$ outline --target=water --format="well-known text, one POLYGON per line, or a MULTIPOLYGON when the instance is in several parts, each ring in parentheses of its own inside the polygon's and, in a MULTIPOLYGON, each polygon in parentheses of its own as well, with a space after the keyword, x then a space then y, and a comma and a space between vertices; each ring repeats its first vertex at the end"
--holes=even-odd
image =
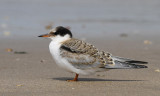
POLYGON ((53 23, 54 27, 59 25, 66 26, 70 26, 72 31, 75 35, 80 37, 99 36, 104 36, 108 37, 111 35, 115 36, 122 33, 133 34, 138 34, 150 36, 160 36, 160 10, 159 12, 160 6, 160 0, 0 0, 0 38, 13 37, 13 38, 26 37, 35 37, 41 34, 48 32, 45 28, 46 25, 53 23))

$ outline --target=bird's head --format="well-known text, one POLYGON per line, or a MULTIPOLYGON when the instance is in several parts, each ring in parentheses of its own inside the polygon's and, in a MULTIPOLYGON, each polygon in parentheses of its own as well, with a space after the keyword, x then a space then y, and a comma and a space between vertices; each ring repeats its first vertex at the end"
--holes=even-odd
POLYGON ((55 28, 50 31, 49 33, 38 36, 39 37, 47 37, 53 39, 51 40, 58 39, 68 39, 72 38, 72 34, 70 30, 64 27, 60 26, 59 26, 55 28))

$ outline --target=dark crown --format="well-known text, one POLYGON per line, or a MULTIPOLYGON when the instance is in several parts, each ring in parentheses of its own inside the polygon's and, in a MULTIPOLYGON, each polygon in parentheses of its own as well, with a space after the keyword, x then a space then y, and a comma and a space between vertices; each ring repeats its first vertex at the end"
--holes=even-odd
POLYGON ((56 32, 53 34, 56 35, 65 36, 66 34, 70 35, 71 39, 72 38, 72 34, 70 30, 62 26, 58 26, 57 28, 56 26, 56 32))

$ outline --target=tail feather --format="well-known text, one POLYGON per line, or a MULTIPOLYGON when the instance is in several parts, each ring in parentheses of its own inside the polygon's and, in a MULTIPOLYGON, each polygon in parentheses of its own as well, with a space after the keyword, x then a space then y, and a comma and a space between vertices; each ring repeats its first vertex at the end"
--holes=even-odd
POLYGON ((110 69, 124 69, 137 68, 135 69, 144 68, 149 68, 146 66, 142 64, 147 64, 148 62, 134 60, 126 58, 112 56, 114 64, 106 64, 105 68, 110 69))
POLYGON ((108 64, 104 67, 108 69, 129 69, 134 68, 138 69, 143 68, 148 68, 148 67, 144 65, 140 65, 134 64, 123 62, 118 61, 114 61, 115 64, 113 65, 108 64))
POLYGON ((129 61, 125 61, 129 63, 142 64, 148 64, 148 62, 140 61, 133 60, 129 61))
POLYGON ((135 64, 148 64, 148 62, 135 60, 127 58, 119 57, 115 56, 111 57, 115 60, 122 62, 130 63, 135 64))

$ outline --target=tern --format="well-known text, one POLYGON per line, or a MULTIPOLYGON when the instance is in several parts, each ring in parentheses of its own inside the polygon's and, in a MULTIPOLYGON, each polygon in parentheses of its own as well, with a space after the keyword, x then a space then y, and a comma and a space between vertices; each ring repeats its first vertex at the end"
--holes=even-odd
POLYGON ((147 64, 147 62, 134 60, 126 58, 115 56, 114 56, 108 52, 103 51, 99 50, 94 46, 88 43, 78 39, 73 38, 71 31, 69 29, 62 26, 58 26, 50 31, 49 33, 42 35, 38 36, 41 37, 46 37, 51 39, 52 40, 50 44, 49 45, 49 49, 52 56, 56 62, 57 65, 66 70, 70 72, 72 72, 76 74, 75 78, 72 80, 67 80, 70 81, 78 81, 78 78, 79 74, 84 75, 89 75, 97 72, 106 71, 113 69, 131 69, 133 68, 138 69, 143 68, 147 68, 147 66, 142 64, 147 64))

